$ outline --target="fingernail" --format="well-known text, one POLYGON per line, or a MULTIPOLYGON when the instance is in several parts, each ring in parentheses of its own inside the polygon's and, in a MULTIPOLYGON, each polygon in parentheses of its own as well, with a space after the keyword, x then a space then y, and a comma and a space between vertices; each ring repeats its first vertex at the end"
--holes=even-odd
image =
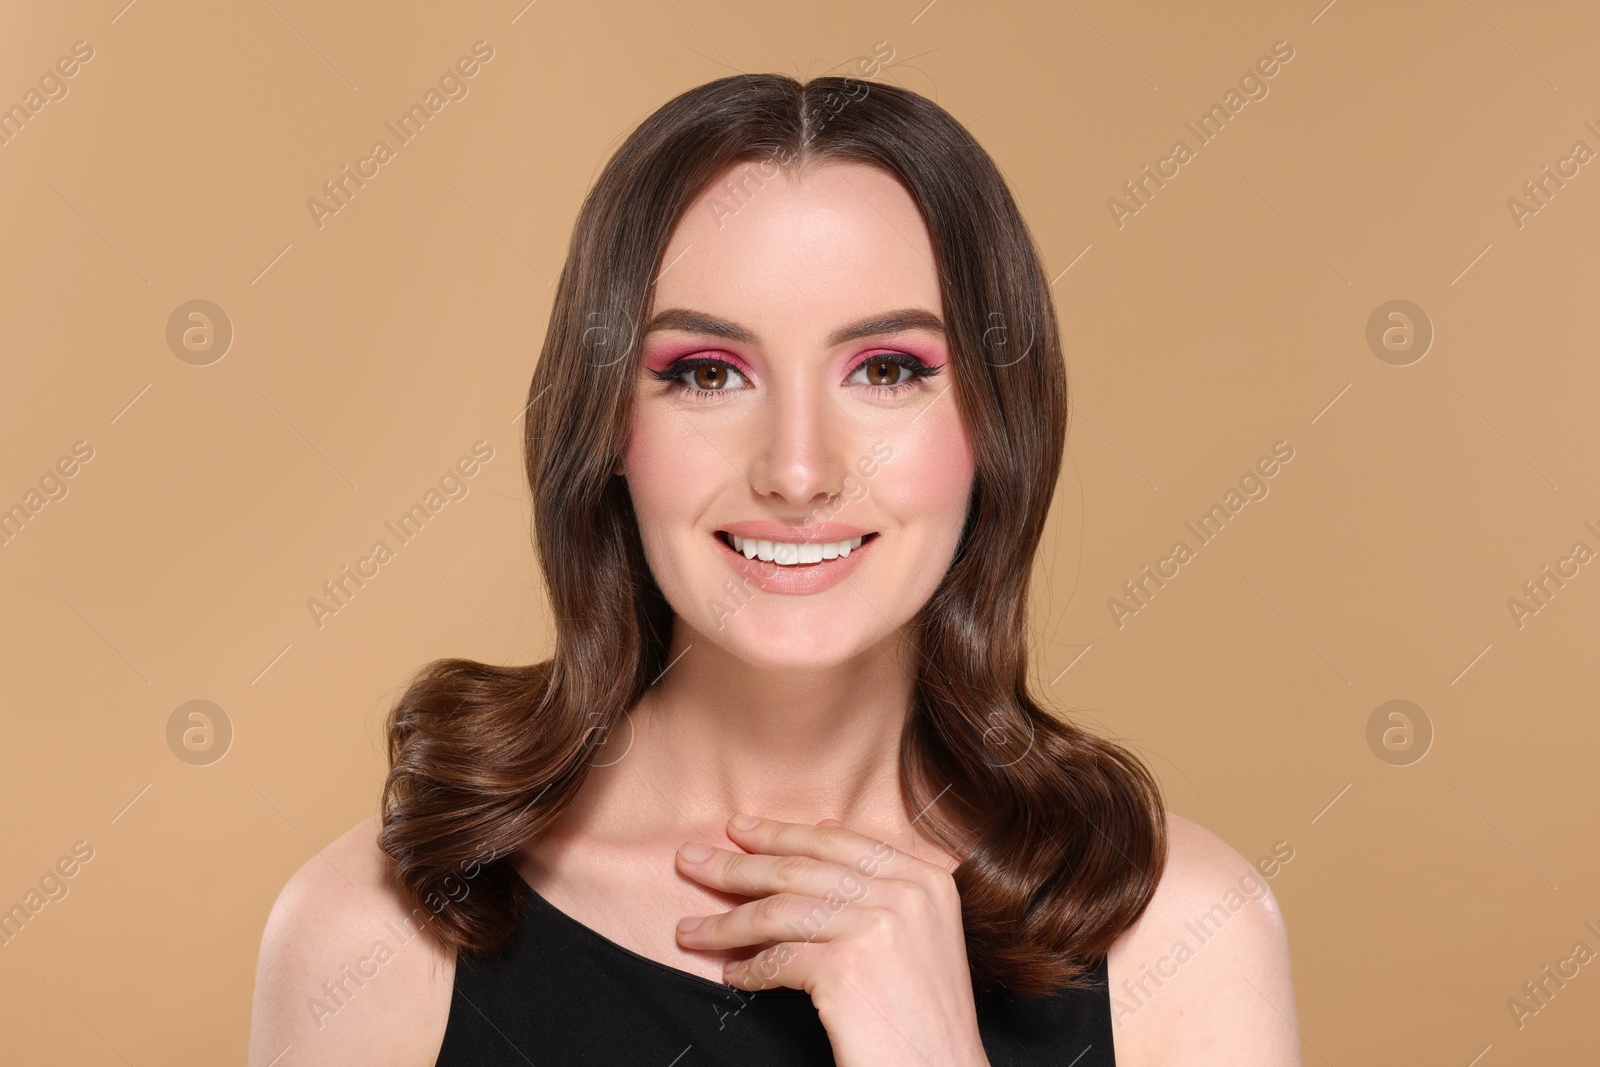
POLYGON ((686 861, 698 863, 709 859, 713 853, 712 848, 702 843, 693 842, 686 844, 680 849, 680 853, 686 861))
POLYGON ((679 932, 687 933, 693 931, 699 927, 703 921, 703 917, 695 916, 689 916, 680 920, 677 926, 679 932))
POLYGON ((730 823, 734 828, 742 830, 749 830, 757 826, 760 820, 753 816, 745 814, 736 814, 730 819, 730 823))

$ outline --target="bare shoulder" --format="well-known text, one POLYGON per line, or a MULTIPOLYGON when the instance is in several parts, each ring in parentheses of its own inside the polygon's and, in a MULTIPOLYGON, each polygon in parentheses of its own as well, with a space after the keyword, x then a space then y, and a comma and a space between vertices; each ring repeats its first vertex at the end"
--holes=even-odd
POLYGON ((257 968, 248 1059, 249 1067, 375 1064, 426 1067, 435 1063, 448 1017, 454 977, 454 957, 428 930, 426 909, 417 916, 391 875, 391 864, 377 846, 378 820, 375 815, 351 828, 301 867, 282 889, 266 921, 257 968))
POLYGON ((1108 960, 1116 1061, 1129 1067, 1159 1067, 1180 1063, 1188 1067, 1244 1063, 1286 1067, 1301 1064, 1286 928, 1279 906, 1261 872, 1219 837, 1188 819, 1167 812, 1169 851, 1163 875, 1145 913, 1112 947, 1108 960))

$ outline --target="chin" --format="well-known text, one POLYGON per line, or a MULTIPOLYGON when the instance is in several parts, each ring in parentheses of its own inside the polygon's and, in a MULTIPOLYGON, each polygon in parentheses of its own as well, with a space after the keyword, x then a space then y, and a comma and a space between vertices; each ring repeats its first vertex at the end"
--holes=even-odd
POLYGON ((702 636, 749 666, 772 672, 822 671, 841 667, 874 647, 887 635, 882 618, 875 615, 873 619, 856 618, 857 611, 819 610, 785 611, 781 613, 759 610, 777 605, 751 603, 736 615, 723 618, 720 630, 713 623, 702 636))

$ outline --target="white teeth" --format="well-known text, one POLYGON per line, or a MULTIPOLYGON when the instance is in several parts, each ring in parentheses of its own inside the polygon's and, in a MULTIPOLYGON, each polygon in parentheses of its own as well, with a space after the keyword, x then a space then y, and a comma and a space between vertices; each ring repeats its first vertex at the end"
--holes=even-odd
POLYGON ((822 543, 818 542, 795 543, 777 542, 751 538, 747 539, 729 533, 728 538, 734 550, 741 553, 748 559, 757 558, 784 566, 815 563, 848 556, 853 548, 859 548, 865 538, 859 537, 843 541, 822 543))

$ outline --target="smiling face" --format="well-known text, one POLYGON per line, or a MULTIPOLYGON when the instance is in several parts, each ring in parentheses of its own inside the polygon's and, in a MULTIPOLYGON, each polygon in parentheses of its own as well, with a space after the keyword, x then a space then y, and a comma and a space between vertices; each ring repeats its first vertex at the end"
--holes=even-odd
POLYGON ((890 174, 863 164, 830 162, 796 179, 780 173, 761 184, 752 165, 739 202, 728 196, 720 176, 688 209, 668 244, 644 335, 624 469, 650 570, 683 626, 748 663, 771 669, 820 668, 840 664, 886 640, 921 609, 949 568, 965 516, 975 467, 951 388, 955 371, 942 327, 941 296, 927 230, 910 195, 890 174))

